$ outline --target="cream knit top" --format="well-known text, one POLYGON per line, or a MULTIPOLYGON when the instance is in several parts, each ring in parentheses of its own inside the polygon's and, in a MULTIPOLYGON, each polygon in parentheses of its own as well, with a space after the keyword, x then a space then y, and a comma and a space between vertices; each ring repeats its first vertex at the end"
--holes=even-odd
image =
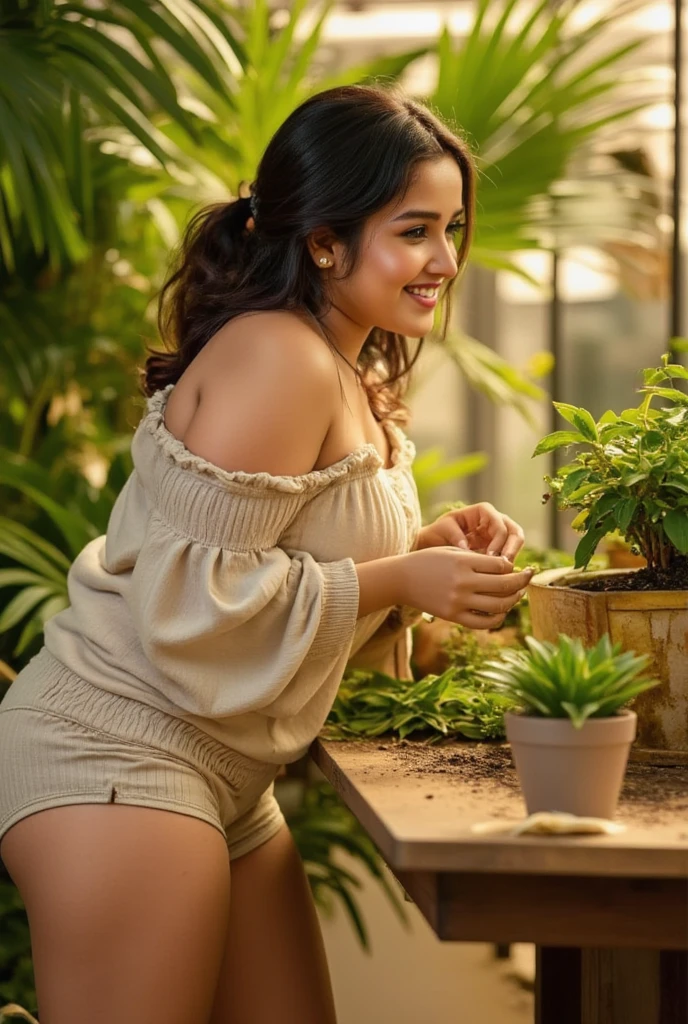
POLYGON ((192 453, 164 427, 164 410, 172 385, 152 396, 132 442, 134 470, 115 503, 106 534, 89 543, 72 564, 68 578, 70 607, 46 623, 45 646, 54 657, 82 678, 111 693, 132 698, 187 721, 241 753, 265 762, 281 764, 301 757, 325 723, 347 662, 389 618, 390 608, 358 619, 358 581, 354 563, 410 551, 421 524, 418 498, 411 471, 415 448, 391 420, 383 423, 392 448, 392 468, 386 468, 374 444, 364 444, 330 467, 294 477, 224 471, 192 453))

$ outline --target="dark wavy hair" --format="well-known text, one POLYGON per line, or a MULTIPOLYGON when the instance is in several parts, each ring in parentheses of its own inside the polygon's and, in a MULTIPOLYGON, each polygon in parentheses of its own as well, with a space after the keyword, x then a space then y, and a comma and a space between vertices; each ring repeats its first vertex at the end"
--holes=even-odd
MULTIPOLYGON (((202 209, 190 222, 177 255, 176 263, 161 292, 158 319, 159 332, 167 351, 150 350, 142 377, 146 395, 177 381, 200 350, 225 323, 242 314, 268 310, 290 310, 306 316, 329 342, 322 320, 329 308, 323 277, 308 252, 306 239, 317 228, 328 227, 347 248, 347 274, 356 267, 365 220, 408 190, 418 163, 447 155, 454 157, 462 175, 466 223, 457 252, 460 269, 465 263, 473 231, 475 175, 469 147, 426 108, 395 89, 351 85, 328 90, 309 98, 286 119, 267 146, 251 190, 256 213, 254 230, 246 230, 250 209, 246 198, 202 209)), ((402 395, 423 340, 411 358, 406 337, 375 327, 365 342, 356 368, 376 415, 405 415, 402 395)), ((443 294, 443 330, 449 318, 449 285, 443 294)))

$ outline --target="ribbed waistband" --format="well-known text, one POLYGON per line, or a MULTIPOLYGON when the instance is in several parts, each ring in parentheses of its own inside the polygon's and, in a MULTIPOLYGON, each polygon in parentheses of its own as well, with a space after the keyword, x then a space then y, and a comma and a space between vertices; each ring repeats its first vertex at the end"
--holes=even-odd
POLYGON ((94 731, 128 742, 165 752, 241 785, 247 785, 259 778, 269 779, 275 775, 276 767, 247 757, 212 738, 193 725, 141 702, 106 691, 81 678, 56 659, 47 649, 43 648, 11 685, 0 707, 0 713, 19 708, 38 710, 70 720, 94 731))

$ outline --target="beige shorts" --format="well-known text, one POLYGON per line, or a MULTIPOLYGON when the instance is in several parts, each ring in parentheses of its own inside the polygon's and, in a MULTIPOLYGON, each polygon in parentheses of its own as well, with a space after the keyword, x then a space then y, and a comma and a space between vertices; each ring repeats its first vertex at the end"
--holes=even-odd
POLYGON ((226 747, 191 725, 139 702, 108 693, 71 673, 44 648, 11 684, 0 706, 0 839, 17 821, 40 810, 73 804, 116 803, 164 809, 196 817, 214 826, 225 836, 231 859, 236 859, 270 839, 285 822, 273 791, 277 766, 254 761, 226 747))

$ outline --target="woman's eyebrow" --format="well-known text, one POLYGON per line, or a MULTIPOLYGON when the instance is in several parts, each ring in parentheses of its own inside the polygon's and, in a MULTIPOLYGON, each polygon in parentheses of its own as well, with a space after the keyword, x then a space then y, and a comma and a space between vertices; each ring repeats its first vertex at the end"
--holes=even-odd
MULTIPOLYGON (((394 222, 402 220, 428 219, 437 221, 441 219, 441 215, 435 211, 409 210, 394 218, 394 222)), ((456 218, 465 213, 465 208, 461 207, 452 215, 452 219, 456 218)))

